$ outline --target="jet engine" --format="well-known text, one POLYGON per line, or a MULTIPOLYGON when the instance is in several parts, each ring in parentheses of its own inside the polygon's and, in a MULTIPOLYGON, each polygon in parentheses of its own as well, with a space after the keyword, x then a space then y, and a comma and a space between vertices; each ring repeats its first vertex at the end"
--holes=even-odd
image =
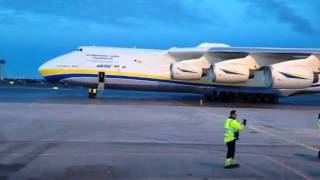
POLYGON ((206 75, 207 71, 210 67, 211 66, 208 61, 206 57, 203 56, 202 58, 196 59, 187 60, 179 62, 172 63, 170 66, 170 69, 171 79, 182 80, 199 80, 203 77, 202 76, 206 75))
POLYGON ((268 87, 284 89, 298 89, 310 87, 312 84, 318 82, 319 80, 318 74, 313 71, 312 67, 311 67, 300 65, 294 64, 296 65, 290 65, 289 62, 287 62, 283 63, 275 64, 265 68, 264 72, 265 84, 268 87))
POLYGON ((244 57, 246 58, 233 59, 217 63, 214 64, 209 71, 208 76, 211 81, 227 83, 242 83, 247 81, 250 79, 254 78, 255 69, 257 68, 257 64, 256 66, 255 61, 251 56, 244 57))
POLYGON ((212 67, 209 71, 209 79, 212 81, 216 82, 233 83, 240 83, 245 82, 252 78, 253 78, 254 72, 255 71, 252 71, 246 66, 242 64, 228 64, 216 63, 216 64, 212 66, 212 67))
POLYGON ((175 63, 171 64, 170 69, 170 71, 171 79, 182 80, 197 80, 201 79, 203 72, 203 71, 202 67, 198 66, 194 66, 187 64, 181 63, 177 62, 179 63, 175 63))

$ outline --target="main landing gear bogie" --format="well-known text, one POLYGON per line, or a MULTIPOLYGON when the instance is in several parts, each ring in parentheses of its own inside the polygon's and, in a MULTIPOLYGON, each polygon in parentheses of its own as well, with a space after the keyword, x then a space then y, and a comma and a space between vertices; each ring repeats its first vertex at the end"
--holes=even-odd
POLYGON ((276 103, 278 102, 278 98, 276 95, 270 94, 258 94, 240 93, 222 92, 218 92, 211 95, 206 95, 206 98, 211 101, 222 102, 236 102, 255 103, 276 103))

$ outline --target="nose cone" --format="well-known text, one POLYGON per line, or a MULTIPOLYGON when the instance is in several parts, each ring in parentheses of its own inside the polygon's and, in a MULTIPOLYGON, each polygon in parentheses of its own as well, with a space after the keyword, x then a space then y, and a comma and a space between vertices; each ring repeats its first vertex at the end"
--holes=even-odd
POLYGON ((77 52, 72 52, 70 53, 69 53, 59 56, 48 61, 39 67, 38 70, 42 77, 44 77, 47 81, 54 82, 60 81, 64 79, 66 73, 75 63, 75 62, 79 64, 79 61, 81 61, 83 57, 81 53, 77 52))
POLYGON ((39 72, 42 77, 45 77, 52 74, 55 68, 56 70, 57 66, 55 59, 52 60, 50 60, 41 65, 38 69, 39 72))
POLYGON ((49 61, 41 65, 38 69, 39 72, 41 76, 47 80, 47 81, 52 82, 56 82, 59 80, 56 77, 56 66, 54 61, 52 60, 49 61))
POLYGON ((45 77, 46 73, 45 75, 46 69, 48 69, 46 64, 48 63, 45 63, 41 65, 38 69, 39 74, 43 77, 45 77))

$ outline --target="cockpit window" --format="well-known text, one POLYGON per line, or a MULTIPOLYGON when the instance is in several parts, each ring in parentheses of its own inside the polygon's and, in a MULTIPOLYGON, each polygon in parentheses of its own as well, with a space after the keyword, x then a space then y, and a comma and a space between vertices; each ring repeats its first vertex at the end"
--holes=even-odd
POLYGON ((81 48, 77 48, 76 51, 83 51, 83 49, 81 48))

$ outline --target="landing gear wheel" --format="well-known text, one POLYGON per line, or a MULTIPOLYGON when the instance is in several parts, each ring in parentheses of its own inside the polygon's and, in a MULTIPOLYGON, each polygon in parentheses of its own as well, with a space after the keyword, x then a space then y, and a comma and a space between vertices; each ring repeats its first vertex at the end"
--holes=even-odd
POLYGON ((254 94, 255 98, 254 102, 258 103, 262 103, 263 101, 263 97, 259 94, 255 94, 255 96, 254 94))
POLYGON ((223 92, 214 92, 214 93, 210 95, 206 95, 206 99, 210 101, 221 102, 225 103, 229 102, 248 103, 270 103, 270 104, 274 103, 278 103, 278 98, 276 95, 270 94, 266 94, 246 93, 241 93, 223 92))
POLYGON ((207 95, 206 93, 205 98, 206 100, 210 101, 214 101, 214 95, 207 95))
POLYGON ((245 102, 249 103, 253 103, 255 99, 255 96, 252 94, 246 94, 244 100, 245 98, 245 102))
POLYGON ((89 88, 88 91, 88 97, 91 99, 95 99, 97 96, 97 89, 93 88, 89 88))
POLYGON ((271 99, 269 95, 263 95, 263 102, 266 103, 271 103, 271 99))
POLYGON ((272 102, 274 103, 278 103, 279 101, 278 97, 273 97, 272 102))

